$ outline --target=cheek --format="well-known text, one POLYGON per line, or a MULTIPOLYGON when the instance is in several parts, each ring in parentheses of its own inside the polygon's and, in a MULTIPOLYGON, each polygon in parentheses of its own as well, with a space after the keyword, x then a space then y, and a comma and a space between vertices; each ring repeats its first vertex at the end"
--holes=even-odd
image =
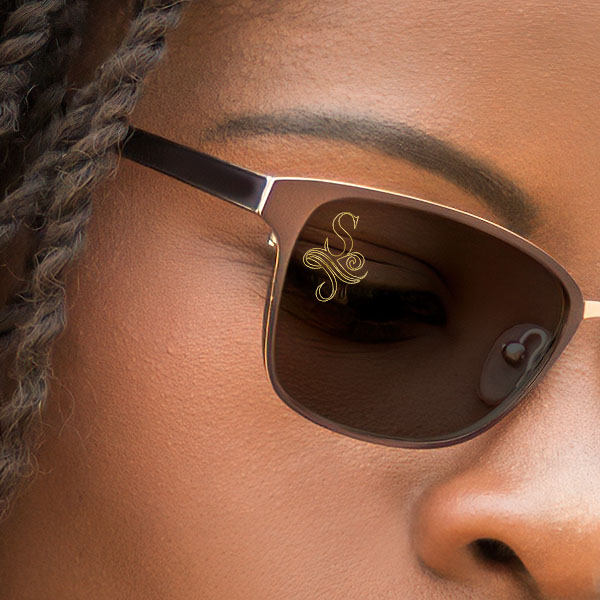
POLYGON ((272 392, 262 365, 262 319, 270 265, 266 264, 254 268, 243 262, 235 263, 233 255, 212 242, 205 242, 183 212, 171 211, 166 215, 130 215, 126 227, 120 209, 100 203, 88 233, 86 252, 67 280, 68 325, 64 335, 57 341, 53 363, 62 389, 63 412, 75 411, 68 424, 79 432, 85 452, 98 462, 99 486, 109 490, 118 482, 124 495, 144 496, 159 505, 158 490, 180 503, 183 497, 196 498, 221 456, 237 448, 241 440, 250 440, 258 424, 272 421, 278 429, 294 421, 272 392))
MULTIPOLYGON (((389 563, 407 536, 409 497, 416 490, 422 467, 411 467, 411 452, 404 453, 405 467, 398 468, 399 458, 393 449, 365 444, 327 431, 293 412, 275 395, 267 379, 262 360, 262 319, 271 266, 233 260, 225 249, 189 233, 190 222, 157 226, 149 220, 118 227, 122 214, 104 215, 101 206, 95 213, 104 230, 91 226, 85 254, 66 280, 69 305, 67 329, 55 346, 54 373, 57 381, 49 405, 48 419, 61 439, 50 444, 41 461, 61 476, 65 508, 80 516, 68 519, 69 527, 84 528, 95 541, 92 551, 109 561, 119 561, 123 552, 147 566, 158 563, 186 573, 182 577, 196 590, 232 586, 222 597, 233 597, 233 589, 255 589, 257 598, 269 587, 285 591, 296 568, 311 573, 305 585, 319 587, 330 584, 333 568, 341 579, 348 579, 348 563, 371 552, 364 565, 378 565, 382 573, 395 571, 389 563)), ((356 571, 357 583, 370 579, 361 567, 356 571)))

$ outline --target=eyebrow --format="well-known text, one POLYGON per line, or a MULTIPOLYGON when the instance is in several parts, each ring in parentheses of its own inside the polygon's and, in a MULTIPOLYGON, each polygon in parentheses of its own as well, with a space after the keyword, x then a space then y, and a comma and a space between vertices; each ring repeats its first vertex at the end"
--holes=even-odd
POLYGON ((528 237, 539 224, 539 209, 528 195, 511 180, 488 162, 470 155, 451 143, 410 125, 365 115, 336 112, 313 112, 302 108, 274 113, 260 113, 235 116, 204 130, 201 135, 203 141, 264 135, 305 135, 348 142, 361 148, 379 151, 389 156, 406 160, 433 173, 443 176, 447 180, 472 194, 504 222, 509 229, 524 237, 528 237))

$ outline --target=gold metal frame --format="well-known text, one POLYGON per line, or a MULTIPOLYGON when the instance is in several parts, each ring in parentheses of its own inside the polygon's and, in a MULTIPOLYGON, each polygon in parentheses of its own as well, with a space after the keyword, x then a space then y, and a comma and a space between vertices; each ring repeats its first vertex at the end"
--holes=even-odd
POLYGON ((426 200, 390 191, 331 180, 271 176, 260 174, 183 146, 133 127, 123 150, 123 156, 169 175, 261 216, 273 230, 268 242, 276 248, 276 260, 269 294, 264 308, 262 341, 264 363, 268 378, 278 396, 292 409, 312 421, 333 431, 366 441, 395 447, 414 448, 432 448, 448 446, 468 440, 484 432, 508 414, 544 376, 569 343, 583 320, 600 317, 600 301, 584 300, 580 287, 566 269, 554 258, 532 242, 498 224, 464 211, 426 200), (433 440, 419 441, 404 440, 372 435, 331 421, 306 409, 287 394, 280 384, 273 363, 274 335, 278 308, 288 263, 297 238, 312 212, 324 203, 344 197, 378 200, 435 214, 454 220, 499 238, 533 258, 556 276, 563 286, 566 300, 564 317, 557 333, 549 347, 536 375, 514 395, 490 412, 484 420, 456 435, 433 440))

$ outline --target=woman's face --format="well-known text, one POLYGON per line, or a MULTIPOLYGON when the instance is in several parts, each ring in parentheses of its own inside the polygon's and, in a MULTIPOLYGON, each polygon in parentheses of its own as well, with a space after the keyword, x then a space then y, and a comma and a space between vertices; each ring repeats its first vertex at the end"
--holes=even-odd
MULTIPOLYGON (((407 450, 363 442, 320 427, 291 410, 275 394, 264 371, 261 342, 264 306, 276 257, 266 242, 270 230, 259 217, 123 158, 117 175, 97 191, 85 252, 67 276, 68 326, 55 345, 52 388, 46 415, 46 442, 37 454, 42 471, 2 526, 0 549, 3 586, 10 598, 313 599, 600 599, 600 321, 585 321, 543 381, 500 423, 470 441, 441 449, 407 450), (505 543, 519 559, 486 561, 475 541, 489 538, 505 543)), ((485 2, 408 0, 262 3, 248 1, 210 9, 198 3, 189 7, 179 28, 169 35, 167 54, 150 77, 131 123, 265 174, 332 179, 392 190, 454 207, 508 226, 510 213, 494 211, 464 187, 407 160, 346 141, 284 131, 286 119, 273 120, 272 134, 215 136, 214 128, 235 117, 296 111, 352 117, 364 115, 418 128, 481 160, 523 189, 537 210, 536 226, 527 237, 557 259, 577 280, 586 299, 600 299, 600 211, 598 202, 600 141, 600 6, 595 2, 522 1, 485 2)), ((99 27, 95 45, 106 36, 99 27)))

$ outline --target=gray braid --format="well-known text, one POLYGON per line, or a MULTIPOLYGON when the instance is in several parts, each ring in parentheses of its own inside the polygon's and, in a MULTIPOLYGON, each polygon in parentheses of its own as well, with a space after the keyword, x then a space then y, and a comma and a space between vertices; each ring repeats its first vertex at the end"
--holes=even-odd
POLYGON ((19 295, 20 300, 11 311, 17 323, 9 343, 5 344, 5 352, 15 350, 14 366, 10 373, 17 384, 11 397, 0 409, 0 502, 4 502, 4 512, 0 506, 0 518, 7 509, 21 482, 33 473, 32 460, 37 441, 37 429, 34 424, 40 423, 52 369, 49 360, 52 342, 65 327, 65 294, 61 274, 82 249, 86 229, 92 210, 90 193, 116 166, 118 155, 116 151, 127 135, 128 119, 140 95, 143 78, 164 53, 166 31, 178 25, 184 0, 146 0, 140 13, 134 18, 120 48, 98 69, 96 78, 75 96, 61 119, 51 119, 45 130, 46 148, 25 172, 21 186, 9 193, 1 205, 0 236, 5 244, 14 238, 20 222, 29 217, 43 214, 43 223, 37 227, 38 244, 32 259, 31 276, 19 295))
POLYGON ((70 0, 62 12, 57 13, 53 25, 53 38, 59 43, 49 45, 48 51, 33 74, 32 78, 36 85, 28 96, 29 109, 25 123, 26 127, 22 127, 22 137, 27 140, 27 146, 26 163, 30 162, 36 158, 47 148, 50 141, 45 134, 48 121, 52 118, 61 118, 62 106, 67 88, 66 69, 69 60, 81 46, 81 32, 78 28, 83 21, 87 4, 86 0, 70 0))
POLYGON ((19 129, 21 102, 30 82, 35 63, 36 56, 44 50, 51 34, 51 14, 65 8, 66 0, 49 0, 45 2, 38 1, 24 2, 10 14, 4 23, 0 48, 0 136, 10 132, 15 132, 19 129))
MULTIPOLYGON (((1 161, 5 170, 1 174, 6 192, 11 184, 18 186, 21 170, 45 149, 49 143, 47 126, 49 119, 61 117, 61 108, 66 90, 66 68, 67 62, 81 42, 80 30, 87 0, 71 0, 60 4, 53 0, 49 2, 30 2, 23 4, 7 18, 0 44, 0 48, 7 50, 2 56, 9 64, 4 64, 4 74, 0 69, 0 102, 4 107, 4 115, 18 135, 13 135, 7 130, 0 134, 0 143, 4 142, 5 159, 1 161), (42 35, 47 41, 31 55, 31 42, 29 32, 17 29, 19 24, 29 28, 39 24, 41 28, 35 39, 39 41, 42 35), (16 56, 22 58, 16 65, 13 61, 16 56), (21 93, 21 99, 18 103, 14 98, 21 93), (30 77, 26 82, 24 75, 30 77)), ((12 197, 3 202, 0 212, 13 210, 16 198, 12 197)), ((9 243, 16 230, 16 223, 12 223, 9 229, 12 235, 5 237, 5 244, 9 243)), ((28 208, 31 213, 36 206, 32 204, 28 208)))

